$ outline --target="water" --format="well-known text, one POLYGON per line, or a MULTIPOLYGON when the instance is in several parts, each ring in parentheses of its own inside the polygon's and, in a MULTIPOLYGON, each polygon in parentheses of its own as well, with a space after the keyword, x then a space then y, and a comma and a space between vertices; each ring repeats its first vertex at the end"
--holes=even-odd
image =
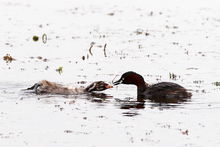
POLYGON ((7 146, 89 146, 93 147, 110 146, 191 146, 195 147, 206 146, 219 146, 220 128, 219 130, 220 120, 218 115, 220 111, 219 88, 218 84, 220 69, 218 65, 220 58, 219 46, 220 34, 219 30, 220 24, 219 11, 215 3, 202 2, 188 5, 188 1, 184 2, 172 0, 167 1, 158 6, 158 2, 148 2, 138 1, 134 2, 116 1, 72 1, 68 0, 62 1, 35 1, 17 0, 11 1, 1 0, 0 5, 1 9, 0 38, 0 57, 10 54, 14 59, 10 64, 0 59, 0 146, 7 146), (36 95, 22 90, 43 79, 61 83, 65 85, 84 86, 98 80, 102 80, 111 83, 113 79, 128 71, 134 71, 142 75, 147 83, 155 83, 163 81, 171 81, 182 85, 191 90, 193 96, 189 101, 177 104, 160 104, 147 101, 143 104, 136 102, 136 87, 129 85, 119 85, 98 95, 74 95, 70 96, 52 95, 36 95), (43 43, 42 39, 43 34, 47 35, 47 42, 43 43), (35 42, 32 38, 34 35, 39 36, 39 40, 35 42), (60 67, 64 68, 62 73, 55 71, 60 67), (92 42, 96 44, 89 50, 92 42))

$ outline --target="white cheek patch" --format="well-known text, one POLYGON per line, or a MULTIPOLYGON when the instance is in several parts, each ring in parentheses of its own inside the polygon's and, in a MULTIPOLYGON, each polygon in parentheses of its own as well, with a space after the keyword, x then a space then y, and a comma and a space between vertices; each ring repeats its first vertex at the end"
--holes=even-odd
POLYGON ((124 78, 122 78, 119 82, 118 84, 122 84, 124 80, 124 78))
POLYGON ((94 91, 95 86, 96 88, 96 83, 94 83, 88 90, 90 93, 93 89, 94 91))

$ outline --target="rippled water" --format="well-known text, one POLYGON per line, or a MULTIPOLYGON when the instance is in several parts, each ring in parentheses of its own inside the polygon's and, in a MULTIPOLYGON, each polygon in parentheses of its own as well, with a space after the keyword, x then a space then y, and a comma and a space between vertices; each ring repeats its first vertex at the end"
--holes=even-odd
POLYGON ((1 57, 9 54, 17 60, 8 63, 0 59, 0 146, 83 146, 87 147, 116 146, 200 146, 219 146, 220 129, 219 128, 220 122, 219 118, 220 106, 219 92, 220 70, 218 63, 220 59, 220 53, 219 49, 220 43, 220 10, 212 3, 191 4, 170 0, 158 6, 159 1, 153 2, 138 1, 134 2, 116 1, 76 1, 66 0, 62 1, 42 0, 35 1, 17 0, 12 1, 2 0, 0 4, 1 12, 0 35, 0 53, 1 57), (141 74, 148 83, 155 83, 163 81, 171 81, 182 85, 191 91, 193 95, 189 101, 177 104, 160 104, 149 101, 142 103, 136 101, 136 87, 129 85, 120 85, 95 95, 86 94, 65 96, 59 95, 36 95, 23 90, 40 80, 45 79, 66 85, 85 86, 97 80, 101 80, 111 83, 115 76, 119 77, 123 73, 131 70, 141 74), (45 33, 47 37, 47 42, 43 44, 42 37, 45 33), (33 41, 32 36, 39 36, 39 41, 33 41), (60 67, 64 68, 62 73, 55 71, 60 67), (95 43, 90 50, 91 43, 95 43))

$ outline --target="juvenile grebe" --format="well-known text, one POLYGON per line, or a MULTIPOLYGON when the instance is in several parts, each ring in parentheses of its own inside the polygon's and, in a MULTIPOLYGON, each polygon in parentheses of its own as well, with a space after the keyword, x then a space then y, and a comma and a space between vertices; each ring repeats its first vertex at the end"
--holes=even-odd
POLYGON ((102 81, 98 81, 94 82, 88 86, 86 87, 77 87, 71 88, 73 87, 67 87, 60 84, 54 83, 56 82, 52 82, 45 80, 43 80, 38 83, 35 84, 31 87, 26 89, 29 90, 35 90, 33 91, 37 94, 61 94, 66 95, 77 94, 81 94, 89 92, 98 91, 102 91, 114 87, 102 81))

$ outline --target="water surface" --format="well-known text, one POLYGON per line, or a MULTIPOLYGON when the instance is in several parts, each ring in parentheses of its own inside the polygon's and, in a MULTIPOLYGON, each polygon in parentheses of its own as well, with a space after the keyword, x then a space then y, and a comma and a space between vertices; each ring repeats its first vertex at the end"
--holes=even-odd
POLYGON ((197 147, 204 146, 220 146, 220 140, 219 118, 220 106, 219 93, 220 69, 217 63, 220 59, 219 47, 220 43, 219 29, 220 23, 219 9, 215 8, 214 4, 204 5, 191 5, 187 7, 187 3, 175 3, 171 0, 158 6, 156 2, 145 4, 141 1, 133 2, 95 1, 84 2, 67 0, 63 1, 31 1, 21 0, 9 1, 3 0, 0 4, 1 11, 0 36, 0 57, 10 54, 15 60, 8 62, 0 59, 0 146, 7 146, 89 146, 93 147, 110 146, 189 146, 197 147), (136 101, 136 87, 129 85, 121 85, 105 91, 98 95, 74 95, 70 96, 54 95, 36 95, 22 90, 43 79, 60 83, 66 85, 85 86, 95 81, 101 80, 111 83, 117 74, 118 77, 126 71, 134 71, 142 75, 149 84, 165 81, 175 82, 182 85, 191 91, 193 95, 189 101, 177 104, 160 104, 147 101, 143 104, 136 101), (41 40, 44 33, 47 37, 46 44, 41 40), (32 39, 35 35, 40 37, 37 42, 32 39), (64 70, 60 73, 56 71, 60 66, 64 70))

